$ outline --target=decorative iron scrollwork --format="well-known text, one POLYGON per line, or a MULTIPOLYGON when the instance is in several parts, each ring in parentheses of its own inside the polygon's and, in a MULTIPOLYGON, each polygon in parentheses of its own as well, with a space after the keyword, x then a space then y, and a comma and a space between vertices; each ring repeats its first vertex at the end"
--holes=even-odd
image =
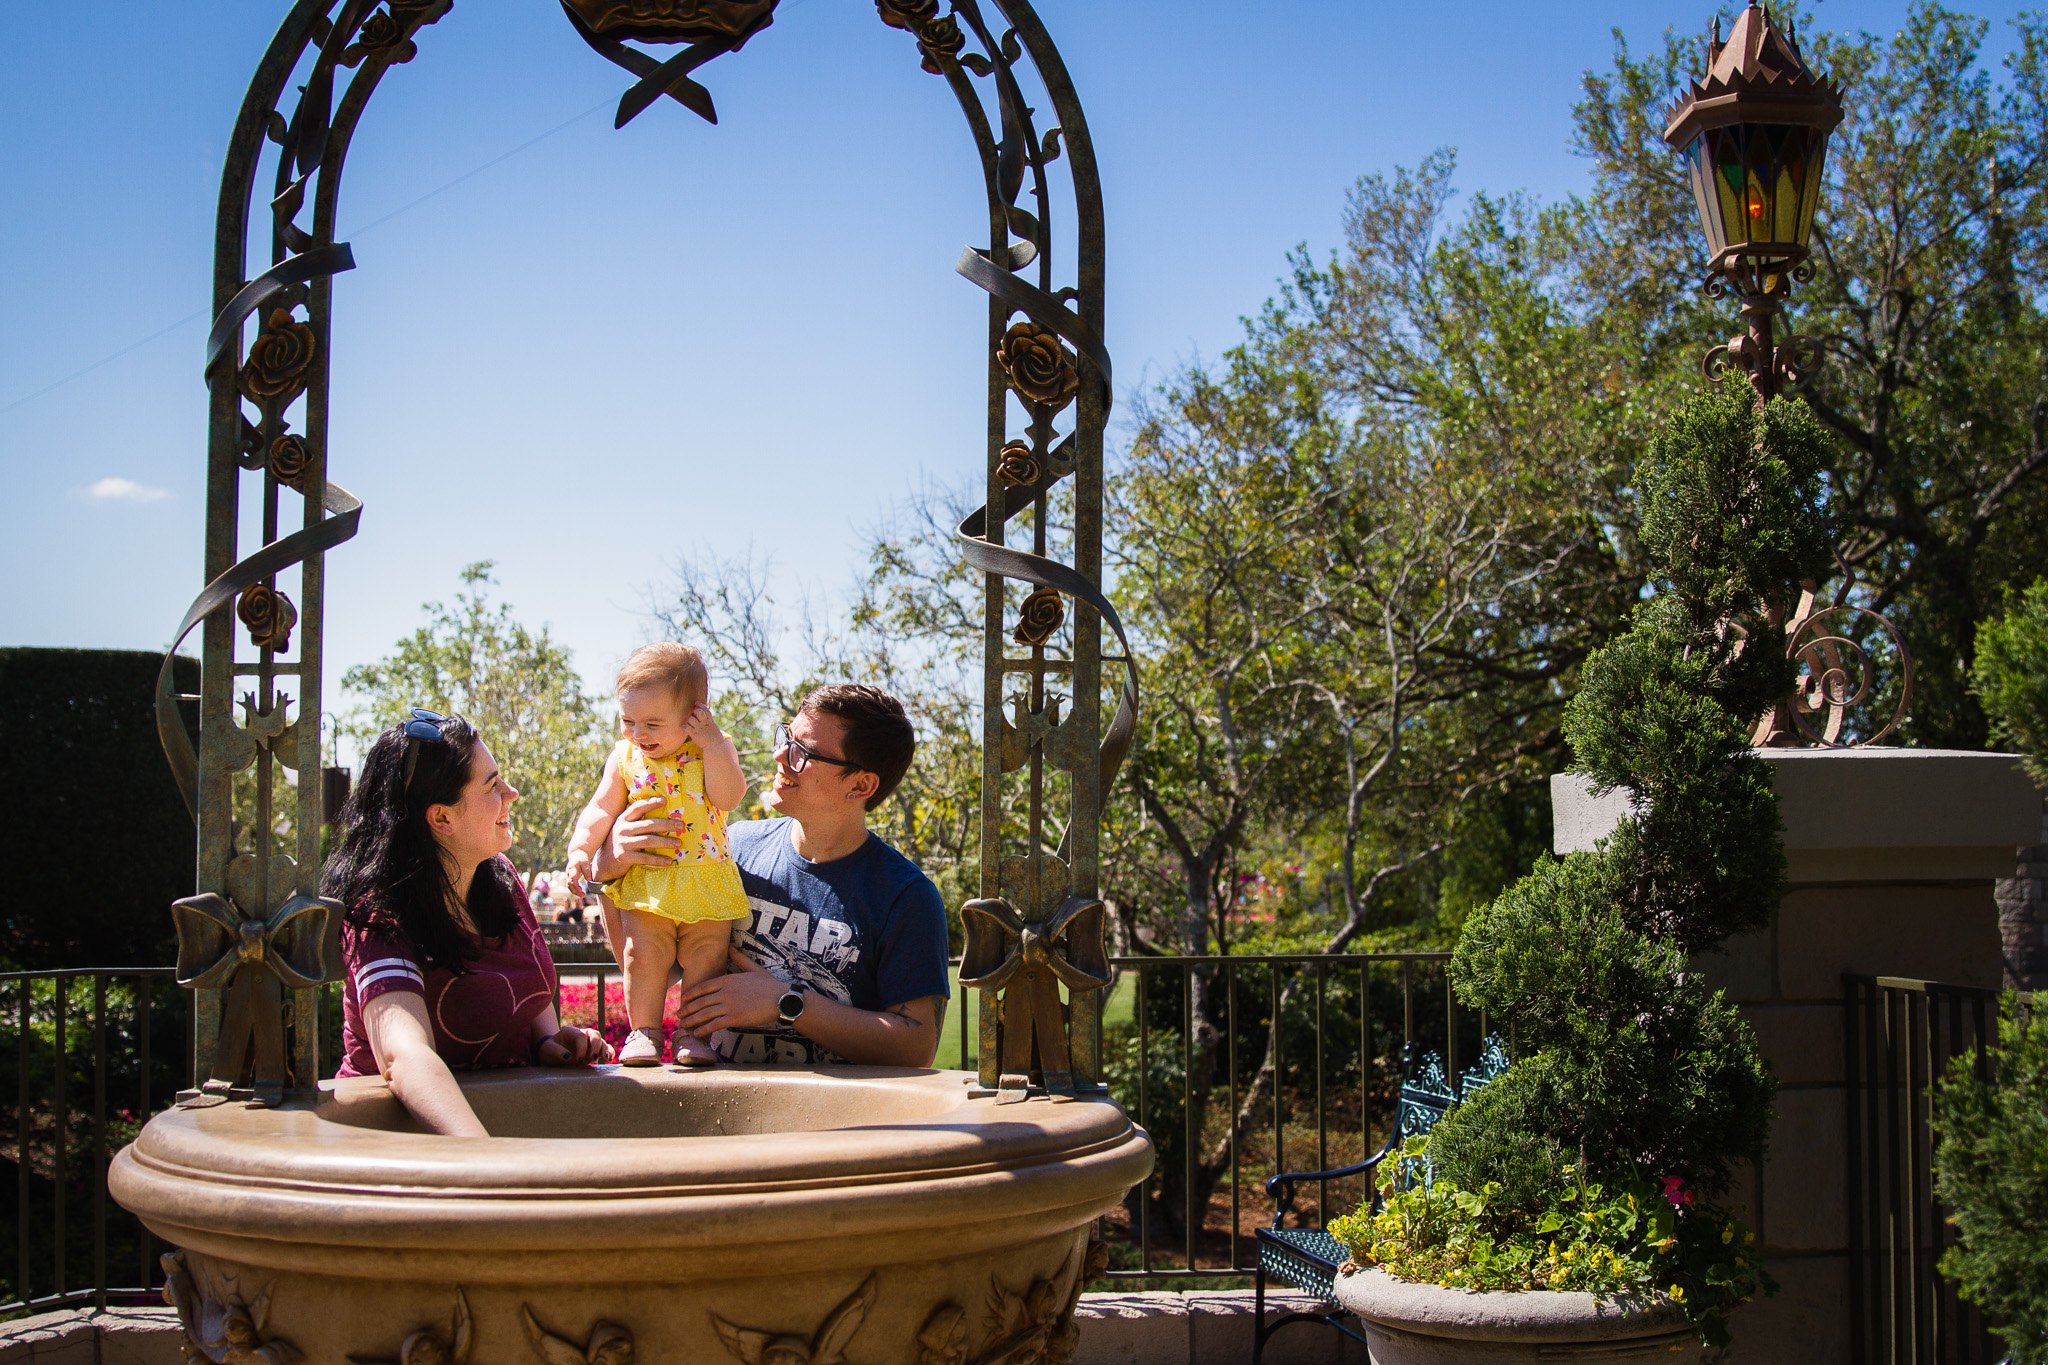
POLYGON ((688 43, 747 36, 770 23, 778 0, 564 0, 570 9, 595 33, 602 37, 663 44, 688 43))
POLYGON ((1837 552, 1842 581, 1830 603, 1818 604, 1818 585, 1810 580, 1802 584, 1801 598, 1785 628, 1786 654, 1799 668, 1793 692, 1757 721, 1750 743, 1759 747, 1796 747, 1805 742, 1824 747, 1856 747, 1874 744, 1897 729, 1910 711, 1913 680, 1912 658, 1901 633, 1883 614, 1847 603, 1856 578, 1837 552), (1886 671, 1870 648, 1878 640, 1887 641, 1896 661, 1890 670, 1892 687, 1880 685, 1886 671), (1890 709, 1859 718, 1858 711, 1888 702, 1890 709))
POLYGON ((718 56, 740 49, 753 35, 771 24, 776 0, 592 0, 561 0, 565 12, 579 35, 592 50, 641 79, 622 95, 615 117, 615 127, 622 127, 666 94, 714 125, 718 120, 710 91, 690 77, 691 72, 718 56), (620 38, 659 43, 692 42, 692 46, 664 61, 624 45, 620 38))

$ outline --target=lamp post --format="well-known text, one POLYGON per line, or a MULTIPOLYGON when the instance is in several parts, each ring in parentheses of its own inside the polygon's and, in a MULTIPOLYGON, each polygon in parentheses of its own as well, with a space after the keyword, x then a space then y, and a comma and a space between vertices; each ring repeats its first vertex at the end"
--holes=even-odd
POLYGON ((1753 2, 1736 20, 1727 41, 1721 41, 1718 19, 1708 45, 1708 68, 1672 109, 1664 139, 1684 156, 1710 254, 1706 293, 1719 298, 1731 288, 1740 293, 1747 332, 1708 352, 1703 367, 1710 380, 1732 365, 1749 375, 1762 400, 1803 387, 1818 360, 1818 345, 1809 338, 1789 334, 1781 345, 1773 337, 1773 323, 1794 280, 1810 280, 1809 246, 1829 135, 1843 117, 1840 86, 1805 65, 1792 34, 1777 27, 1766 9, 1753 2))

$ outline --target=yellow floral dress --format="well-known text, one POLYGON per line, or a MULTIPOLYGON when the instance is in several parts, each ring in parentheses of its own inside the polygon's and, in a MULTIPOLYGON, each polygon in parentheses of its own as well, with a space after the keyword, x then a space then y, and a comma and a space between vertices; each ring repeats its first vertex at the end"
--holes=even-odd
POLYGON ((668 759, 652 758, 632 742, 622 740, 615 750, 628 804, 656 795, 663 797, 666 816, 683 820, 682 843, 670 865, 632 867, 610 889, 615 904, 622 908, 648 911, 682 923, 741 920, 750 914, 738 869, 729 855, 725 814, 705 798, 702 751, 696 744, 687 742, 668 759))

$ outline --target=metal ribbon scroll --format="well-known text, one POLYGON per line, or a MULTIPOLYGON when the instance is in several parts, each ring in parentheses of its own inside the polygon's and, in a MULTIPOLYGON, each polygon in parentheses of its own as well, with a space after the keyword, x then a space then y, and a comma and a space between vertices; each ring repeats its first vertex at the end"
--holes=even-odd
POLYGON ((337 546, 356 535, 362 506, 361 500, 330 481, 322 504, 328 516, 316 525, 301 530, 263 547, 210 582, 190 606, 161 665, 157 681, 155 706, 159 737, 177 785, 196 821, 198 817, 198 758, 177 709, 180 698, 173 679, 173 661, 186 636, 205 618, 228 604, 244 589, 309 556, 337 546))

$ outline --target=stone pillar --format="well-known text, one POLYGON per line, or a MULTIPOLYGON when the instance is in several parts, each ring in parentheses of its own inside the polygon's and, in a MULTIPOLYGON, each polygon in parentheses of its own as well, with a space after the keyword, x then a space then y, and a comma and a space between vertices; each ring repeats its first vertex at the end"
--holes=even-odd
MULTIPOLYGON (((1843 974, 1884 975, 1997 988, 2006 976, 1996 881, 2012 872, 2015 846, 2042 836, 2041 795, 2012 755, 1869 747, 1865 750, 1763 749, 1779 799, 1790 883, 1772 926, 1695 960, 1694 966, 1740 1005, 1781 1083, 1769 1157, 1734 1198, 1747 1206, 1782 1292, 1749 1308, 1738 1322, 1733 1362, 1848 1362, 1848 1249, 1843 974)), ((1553 777, 1554 846, 1559 853, 1590 849, 1628 808, 1622 792, 1594 799, 1578 775, 1553 777)))
POLYGON ((2019 849, 2015 876, 1995 883, 2004 958, 2005 985, 2012 990, 2048 990, 2048 816, 2043 817, 2040 844, 2019 849))

